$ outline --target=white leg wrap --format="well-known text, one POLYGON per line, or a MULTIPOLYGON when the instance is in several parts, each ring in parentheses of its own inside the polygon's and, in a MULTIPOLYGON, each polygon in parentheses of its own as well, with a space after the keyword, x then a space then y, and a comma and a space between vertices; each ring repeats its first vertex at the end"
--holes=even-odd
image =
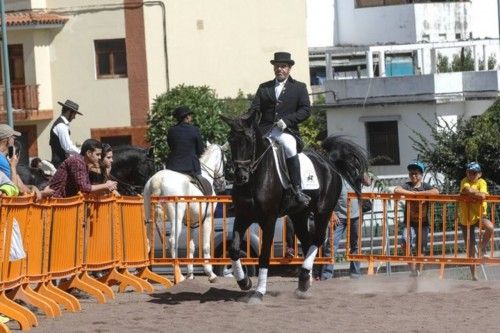
POLYGON ((232 261, 233 274, 236 280, 237 281, 238 281, 242 280, 245 276, 241 263, 242 262, 238 259, 237 261, 232 261))
POLYGON ((318 248, 314 245, 310 247, 307 254, 302 266, 303 268, 308 270, 312 270, 315 257, 316 257, 318 250, 318 248))
POLYGON ((260 268, 259 271, 258 280, 258 284, 256 288, 256 291, 259 292, 264 295, 266 294, 267 278, 268 273, 268 269, 266 268, 260 268))

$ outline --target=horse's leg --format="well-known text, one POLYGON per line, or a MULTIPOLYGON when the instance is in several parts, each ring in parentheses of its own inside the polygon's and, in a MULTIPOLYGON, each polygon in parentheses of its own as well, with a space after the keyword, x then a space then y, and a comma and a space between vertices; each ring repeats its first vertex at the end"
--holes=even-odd
MULTIPOLYGON (((311 273, 318 250, 320 245, 312 239, 308 230, 308 212, 302 212, 289 216, 292 220, 295 230, 295 232, 301 243, 302 250, 305 255, 304 260, 299 275, 298 292, 307 292, 311 285, 311 273)), ((317 228, 321 229, 320 225, 315 227, 316 233, 318 232, 317 228)))
MULTIPOLYGON (((194 241, 192 231, 190 234, 190 237, 188 241, 189 243, 189 250, 188 257, 189 259, 193 259, 194 257, 195 247, 195 243, 194 241)), ((187 279, 191 280, 194 279, 194 269, 193 264, 188 264, 187 267, 187 279)))
POLYGON ((241 248, 242 242, 244 235, 250 224, 248 221, 245 221, 237 216, 236 216, 234 221, 233 230, 233 237, 229 253, 231 260, 233 270, 233 274, 241 290, 249 290, 252 286, 252 282, 244 272, 240 259, 241 255, 241 248))
MULTIPOLYGON (((212 217, 209 213, 203 223, 203 239, 202 243, 203 249, 203 255, 204 259, 210 259, 211 257, 212 222, 212 217)), ((213 271, 212 264, 203 264, 205 274, 208 276, 209 282, 214 283, 217 279, 217 275, 213 271)), ((201 232, 201 227, 200 230, 201 232)))
POLYGON ((172 223, 171 229, 171 233, 169 239, 170 246, 172 259, 174 259, 174 279, 176 284, 185 280, 185 277, 183 276, 179 266, 175 262, 176 259, 178 259, 178 244, 180 236, 182 225, 182 220, 184 215, 185 209, 185 204, 181 203, 174 204, 167 204, 168 215, 169 219, 172 223))
POLYGON ((271 248, 274 237, 274 233, 276 220, 277 216, 267 216, 263 219, 262 228, 262 238, 261 251, 259 259, 259 266, 258 283, 255 291, 250 297, 250 301, 254 302, 257 301, 261 301, 267 290, 267 279, 271 248))

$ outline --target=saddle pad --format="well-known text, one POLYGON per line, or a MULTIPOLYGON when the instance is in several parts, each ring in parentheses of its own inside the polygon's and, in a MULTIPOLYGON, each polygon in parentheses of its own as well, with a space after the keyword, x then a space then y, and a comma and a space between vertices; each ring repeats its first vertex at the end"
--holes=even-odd
MULTIPOLYGON (((319 182, 313 165, 311 160, 303 153, 299 153, 299 159, 301 171, 301 184, 303 190, 315 190, 319 189, 319 182)), ((276 169, 280 179, 281 184, 285 188, 291 187, 283 174, 282 168, 279 167, 280 159, 278 155, 279 146, 274 142, 270 140, 272 147, 273 154, 275 161, 276 169)))

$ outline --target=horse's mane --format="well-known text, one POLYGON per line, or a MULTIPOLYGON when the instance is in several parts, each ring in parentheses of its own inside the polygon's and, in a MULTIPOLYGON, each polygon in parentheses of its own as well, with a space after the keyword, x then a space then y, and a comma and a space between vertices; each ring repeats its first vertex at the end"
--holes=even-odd
POLYGON ((219 149, 219 146, 216 144, 209 144, 205 149, 201 156, 200 157, 200 161, 205 162, 213 152, 217 149, 219 149))

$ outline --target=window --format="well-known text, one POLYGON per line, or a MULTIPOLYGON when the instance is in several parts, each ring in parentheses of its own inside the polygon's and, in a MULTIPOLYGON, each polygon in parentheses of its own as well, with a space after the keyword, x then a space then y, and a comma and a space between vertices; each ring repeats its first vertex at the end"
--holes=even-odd
POLYGON ((114 78, 127 77, 127 68, 125 39, 110 39, 108 40, 95 40, 94 42, 95 46, 97 78, 114 78))
POLYGON ((398 134, 398 121, 377 121, 375 122, 366 122, 367 137, 368 143, 367 141, 368 152, 372 165, 400 165, 398 134))

